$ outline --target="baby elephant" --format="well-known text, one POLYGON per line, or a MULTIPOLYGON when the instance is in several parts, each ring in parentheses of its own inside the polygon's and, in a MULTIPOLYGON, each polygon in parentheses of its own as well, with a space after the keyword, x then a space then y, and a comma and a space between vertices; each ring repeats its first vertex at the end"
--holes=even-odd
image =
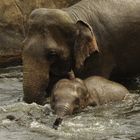
POLYGON ((102 77, 97 76, 93 76, 83 80, 82 80, 78 78, 74 78, 70 80, 68 79, 63 79, 57 82, 52 92, 51 99, 51 106, 54 110, 57 115, 57 118, 53 126, 56 130, 62 120, 65 115, 69 115, 86 107, 90 105, 93 106, 105 104, 110 102, 119 101, 123 100, 129 92, 125 87, 120 84, 117 83, 106 79, 102 77))

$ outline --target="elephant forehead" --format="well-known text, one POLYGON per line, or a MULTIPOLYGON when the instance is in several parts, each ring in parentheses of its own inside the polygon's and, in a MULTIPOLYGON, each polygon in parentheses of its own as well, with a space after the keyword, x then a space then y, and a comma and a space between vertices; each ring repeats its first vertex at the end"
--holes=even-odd
POLYGON ((60 96, 62 96, 68 98, 76 98, 81 94, 77 93, 80 91, 77 90, 79 86, 77 86, 77 84, 69 82, 65 83, 62 82, 61 84, 61 82, 59 83, 55 86, 54 94, 60 96))
POLYGON ((71 101, 79 97, 78 96, 78 95, 76 91, 70 89, 64 88, 66 89, 63 89, 55 91, 54 96, 55 99, 59 101, 60 99, 60 101, 65 100, 63 101, 71 100, 71 101))
POLYGON ((62 24, 67 23, 72 23, 72 21, 68 14, 65 12, 61 10, 57 9, 52 9, 38 8, 40 9, 33 10, 31 14, 30 15, 30 22, 33 21, 31 22, 41 23, 39 24, 44 23, 47 25, 48 23, 48 25, 52 24, 56 24, 60 23, 60 24, 64 23, 62 24))

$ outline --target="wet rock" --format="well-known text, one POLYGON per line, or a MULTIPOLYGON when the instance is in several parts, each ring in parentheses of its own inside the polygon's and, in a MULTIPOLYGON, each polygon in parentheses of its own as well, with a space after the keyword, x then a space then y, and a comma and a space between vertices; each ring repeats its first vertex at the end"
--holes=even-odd
POLYGON ((38 8, 44 7, 47 8, 60 8, 69 6, 81 0, 0 0, 0 67, 3 67, 11 65, 16 65, 21 63, 22 46, 22 42, 24 39, 26 32, 26 21, 30 13, 33 9, 38 8))
POLYGON ((81 0, 53 0, 54 3, 57 8, 67 7, 76 3, 80 1, 81 0))

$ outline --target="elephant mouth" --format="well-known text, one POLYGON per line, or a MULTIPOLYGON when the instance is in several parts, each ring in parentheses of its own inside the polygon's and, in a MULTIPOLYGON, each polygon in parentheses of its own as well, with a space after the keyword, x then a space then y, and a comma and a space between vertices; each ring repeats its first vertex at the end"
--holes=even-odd
POLYGON ((70 71, 59 73, 57 73, 53 71, 54 72, 51 71, 49 75, 49 82, 46 88, 46 97, 50 97, 51 93, 52 90, 55 84, 61 79, 68 78, 68 72, 70 71))
POLYGON ((50 74, 51 75, 60 77, 64 77, 68 75, 68 72, 70 72, 72 68, 72 61, 70 60, 58 60, 58 61, 51 65, 50 74))
POLYGON ((59 61, 59 64, 58 62, 53 64, 50 69, 49 76, 49 82, 46 89, 47 96, 48 98, 51 94, 52 89, 54 85, 55 85, 58 80, 66 78, 70 78, 69 77, 68 73, 71 71, 71 63, 72 62, 68 61, 63 62, 65 61, 59 61))

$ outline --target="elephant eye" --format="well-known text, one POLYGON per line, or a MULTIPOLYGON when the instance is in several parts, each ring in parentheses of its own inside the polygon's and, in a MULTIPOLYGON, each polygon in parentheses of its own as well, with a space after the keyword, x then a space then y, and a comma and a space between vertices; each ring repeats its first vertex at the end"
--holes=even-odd
POLYGON ((55 60, 59 57, 58 53, 54 50, 49 50, 51 51, 48 51, 47 55, 47 59, 50 60, 55 60))

